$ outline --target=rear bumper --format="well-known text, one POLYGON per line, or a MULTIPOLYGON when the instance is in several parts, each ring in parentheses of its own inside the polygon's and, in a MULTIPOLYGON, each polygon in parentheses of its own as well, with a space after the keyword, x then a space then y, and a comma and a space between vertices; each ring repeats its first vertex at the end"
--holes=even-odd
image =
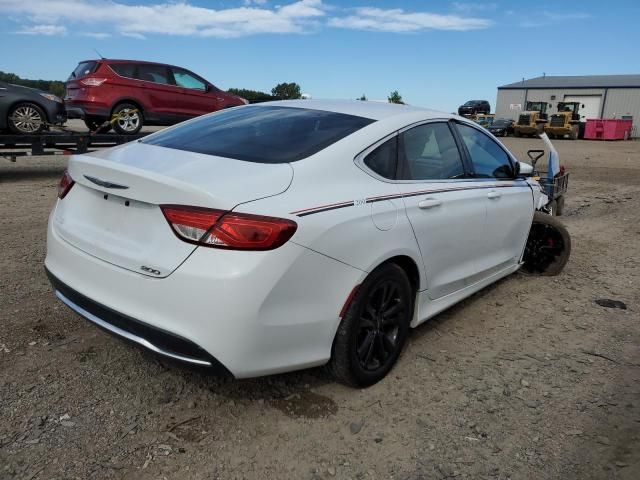
POLYGON ((106 331, 118 337, 142 346, 158 354, 180 361, 196 365, 214 368, 219 374, 231 374, 222 364, 195 343, 163 330, 159 329, 117 312, 82 295, 60 281, 49 270, 45 268, 46 273, 58 299, 71 309, 84 318, 106 331))
POLYGON ((154 278, 124 269, 98 259, 76 248, 60 237, 50 221, 48 229, 46 267, 60 299, 76 312, 104 329, 164 355, 185 357, 182 361, 206 361, 215 366, 219 363, 235 377, 245 378, 322 365, 330 358, 333 339, 339 323, 339 313, 349 293, 366 273, 291 242, 270 252, 238 252, 199 247, 167 278, 154 278), (138 338, 129 338, 125 332, 138 338))
POLYGON ((66 114, 69 119, 85 119, 88 117, 92 117, 98 119, 109 119, 110 111, 109 107, 91 102, 65 101, 66 114))

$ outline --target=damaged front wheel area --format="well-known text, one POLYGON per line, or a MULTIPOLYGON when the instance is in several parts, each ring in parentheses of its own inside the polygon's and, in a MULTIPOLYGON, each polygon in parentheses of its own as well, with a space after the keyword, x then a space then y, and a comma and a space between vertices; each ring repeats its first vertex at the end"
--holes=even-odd
POLYGON ((569 259, 571 248, 571 240, 568 231, 555 217, 541 212, 535 212, 530 232, 527 241, 523 258, 523 270, 528 273, 549 276, 557 275, 561 272, 569 259))

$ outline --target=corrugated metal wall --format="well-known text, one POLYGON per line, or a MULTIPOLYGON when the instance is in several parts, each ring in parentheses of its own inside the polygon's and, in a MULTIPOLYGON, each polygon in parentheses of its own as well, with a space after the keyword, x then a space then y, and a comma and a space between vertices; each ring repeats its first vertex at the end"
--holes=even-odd
POLYGON ((622 115, 633 115, 634 127, 633 136, 637 138, 640 137, 640 88, 633 88, 631 89, 609 89, 606 98, 603 117, 608 118, 621 118, 622 115))
MULTIPOLYGON (((496 118, 511 118, 516 120, 520 111, 510 109, 510 104, 521 103, 524 110, 526 101, 545 101, 552 105, 550 113, 556 112, 557 106, 557 102, 562 101, 566 95, 604 95, 604 89, 530 89, 514 90, 504 89, 498 91, 496 105, 496 118), (551 100, 554 95, 555 99, 551 100)), ((615 91, 613 89, 608 91, 611 93, 615 91)))
POLYGON ((520 111, 518 110, 511 110, 510 105, 515 104, 521 104, 524 109, 525 103, 525 90, 498 90, 495 109, 496 118, 508 118, 517 119, 520 111))

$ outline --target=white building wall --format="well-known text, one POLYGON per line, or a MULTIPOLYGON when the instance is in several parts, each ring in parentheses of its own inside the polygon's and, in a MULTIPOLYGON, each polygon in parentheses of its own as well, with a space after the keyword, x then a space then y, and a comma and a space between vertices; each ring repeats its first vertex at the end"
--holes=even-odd
POLYGON ((495 108, 495 118, 510 118, 516 120, 518 117, 520 110, 512 110, 510 105, 522 105, 523 109, 525 105, 525 90, 498 90, 495 108))

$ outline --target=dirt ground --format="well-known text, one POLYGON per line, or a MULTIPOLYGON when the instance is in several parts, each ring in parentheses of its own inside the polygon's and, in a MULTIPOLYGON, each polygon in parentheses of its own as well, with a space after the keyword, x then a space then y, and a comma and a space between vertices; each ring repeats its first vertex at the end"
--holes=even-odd
MULTIPOLYGON (((44 273, 46 218, 55 201, 57 180, 65 167, 64 157, 20 159, 15 165, 0 159, 0 479, 322 479, 335 478, 368 479, 640 479, 640 142, 563 141, 555 141, 563 162, 572 173, 564 220, 573 238, 573 254, 565 271, 554 279, 514 274, 414 330, 401 360, 386 380, 368 389, 355 390, 334 383, 322 368, 245 381, 229 380, 163 360, 101 332, 56 301, 44 273), (603 298, 623 301, 628 309, 603 308, 594 301, 603 298)), ((540 140, 507 138, 505 143, 523 160, 527 149, 542 146, 540 140)))

